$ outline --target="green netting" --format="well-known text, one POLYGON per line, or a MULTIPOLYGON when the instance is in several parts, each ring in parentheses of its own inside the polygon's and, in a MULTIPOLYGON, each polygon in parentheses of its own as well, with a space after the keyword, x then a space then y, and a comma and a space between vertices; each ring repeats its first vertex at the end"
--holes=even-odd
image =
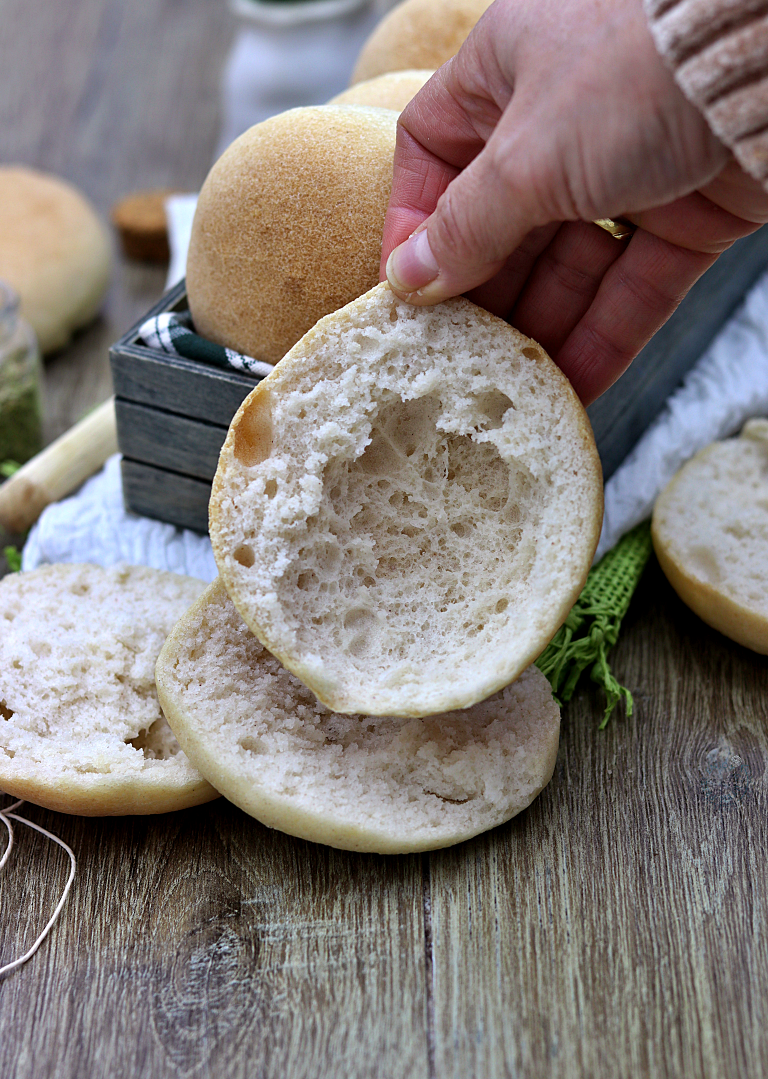
POLYGON ((615 707, 621 699, 625 699, 627 716, 632 714, 633 700, 630 690, 618 684, 608 664, 607 654, 617 641, 622 621, 651 552, 650 522, 645 521, 629 532, 590 571, 584 588, 561 628, 536 662, 551 684, 555 697, 561 704, 570 700, 583 672, 589 667, 592 680, 604 688, 608 700, 600 730, 605 727, 615 707))

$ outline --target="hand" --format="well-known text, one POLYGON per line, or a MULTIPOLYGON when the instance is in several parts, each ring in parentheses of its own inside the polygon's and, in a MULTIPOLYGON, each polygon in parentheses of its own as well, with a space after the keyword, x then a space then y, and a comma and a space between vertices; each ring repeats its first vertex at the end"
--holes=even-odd
POLYGON ((396 294, 414 304, 430 304, 464 293, 540 342, 560 365, 586 404, 610 386, 721 252, 768 219, 768 195, 737 164, 675 84, 654 47, 640 0, 495 0, 456 56, 439 70, 400 116, 392 193, 384 230, 382 269, 396 294), (590 221, 621 215, 639 226, 631 241, 618 241, 590 221))

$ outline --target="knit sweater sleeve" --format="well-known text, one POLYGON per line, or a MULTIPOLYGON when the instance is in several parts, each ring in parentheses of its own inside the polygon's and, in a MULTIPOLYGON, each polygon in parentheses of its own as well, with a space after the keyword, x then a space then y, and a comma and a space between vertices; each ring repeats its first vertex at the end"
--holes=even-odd
POLYGON ((652 34, 660 52, 673 71, 678 84, 689 99, 702 110, 715 134, 730 148, 746 171, 768 186, 768 0, 644 0, 652 34))

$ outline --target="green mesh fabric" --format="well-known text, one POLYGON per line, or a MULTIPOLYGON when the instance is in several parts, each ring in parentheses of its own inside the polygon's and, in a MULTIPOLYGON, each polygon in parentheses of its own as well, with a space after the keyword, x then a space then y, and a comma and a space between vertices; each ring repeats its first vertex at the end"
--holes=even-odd
POLYGON ((561 628, 535 663, 549 680, 556 698, 561 705, 571 699, 583 671, 590 667, 590 677, 606 691, 607 703, 600 729, 605 727, 615 707, 621 699, 625 699, 627 716, 632 714, 634 700, 629 690, 618 683, 609 667, 607 654, 617 641, 622 621, 651 552, 650 522, 646 521, 635 527, 591 569, 584 588, 561 628))

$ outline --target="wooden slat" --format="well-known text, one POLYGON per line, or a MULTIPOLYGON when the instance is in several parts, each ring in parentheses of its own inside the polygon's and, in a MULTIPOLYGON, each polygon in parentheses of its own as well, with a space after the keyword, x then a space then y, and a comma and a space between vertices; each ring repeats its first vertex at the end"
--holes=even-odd
MULTIPOLYGON (((0 984, 0 1075, 36 1079, 105 1076, 115 1079, 198 1077, 202 1079, 316 1079, 327 1076, 373 1079, 384 1076, 428 1079, 425 1007, 421 859, 358 856, 337 852, 270 832, 224 801, 164 817, 88 820, 31 809, 28 814, 70 842, 79 858, 78 875, 64 919, 40 957, 0 984)), ((1 896, 2 955, 16 954, 45 904, 36 897, 34 911, 26 911, 25 894, 51 899, 65 860, 46 851, 46 841, 20 838, 17 867, 1 896), (20 908, 26 936, 15 931, 20 908)))
POLYGON ((712 1077, 762 1075, 768 1068, 768 1029, 762 1017, 768 990, 768 873, 763 852, 768 848, 768 661, 725 641, 679 604, 655 565, 645 577, 624 636, 614 654, 614 670, 636 693, 636 714, 599 733, 596 703, 587 690, 566 710, 555 780, 529 812, 513 823, 465 846, 430 856, 431 930, 434 956, 435 1074, 448 1079, 478 1075, 491 1079, 511 1076, 592 1079, 596 1076, 712 1077))
POLYGON ((123 454, 133 459, 204 480, 212 480, 217 467, 219 453, 228 429, 130 402, 118 398, 115 403, 119 446, 123 454))
POLYGON ((125 346, 112 349, 110 355, 115 392, 121 398, 207 422, 227 427, 240 404, 258 382, 234 371, 228 372, 180 357, 167 356, 143 347, 125 346))
POLYGON ((168 522, 180 527, 203 533, 208 532, 208 507, 211 491, 210 483, 123 458, 121 468, 124 501, 127 508, 140 515, 168 522))

